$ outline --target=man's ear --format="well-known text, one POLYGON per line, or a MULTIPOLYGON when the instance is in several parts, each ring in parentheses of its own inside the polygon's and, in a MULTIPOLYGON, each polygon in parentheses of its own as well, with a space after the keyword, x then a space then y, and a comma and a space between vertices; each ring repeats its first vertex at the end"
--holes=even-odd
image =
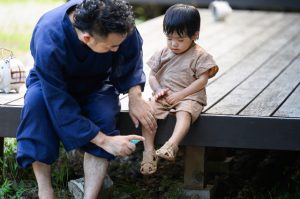
POLYGON ((82 36, 82 42, 85 42, 83 43, 88 44, 91 40, 91 35, 87 33, 83 33, 82 36))

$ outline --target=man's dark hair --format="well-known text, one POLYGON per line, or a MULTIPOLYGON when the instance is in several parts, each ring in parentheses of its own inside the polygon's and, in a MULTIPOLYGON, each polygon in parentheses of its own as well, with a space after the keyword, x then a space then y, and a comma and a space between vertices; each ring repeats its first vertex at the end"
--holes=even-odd
POLYGON ((178 35, 182 37, 186 35, 190 38, 198 31, 200 31, 200 28, 201 20, 199 12, 194 6, 181 4, 176 4, 167 9, 163 22, 163 30, 166 35, 171 34, 175 31, 178 35))
POLYGON ((107 37, 109 33, 118 33, 123 34, 130 33, 133 29, 135 24, 134 20, 134 16, 132 11, 132 7, 126 1, 122 0, 85 0, 76 6, 74 16, 74 26, 80 30, 88 33, 91 35, 97 34, 98 36, 107 37))

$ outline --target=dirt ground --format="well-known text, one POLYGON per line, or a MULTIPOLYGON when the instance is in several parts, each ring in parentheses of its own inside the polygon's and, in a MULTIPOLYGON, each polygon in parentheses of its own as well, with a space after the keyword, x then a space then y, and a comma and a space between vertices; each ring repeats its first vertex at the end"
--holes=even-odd
MULTIPOLYGON (((206 179, 208 184, 214 185, 214 199, 300 199, 300 152, 285 151, 263 150, 212 148, 208 148, 207 153, 207 165, 206 169, 207 173, 206 179), (224 161, 226 159, 231 161, 224 161)), ((177 199, 182 198, 183 188, 184 162, 184 148, 181 147, 175 162, 171 162, 163 160, 159 161, 157 172, 152 175, 144 176, 139 172, 143 148, 141 144, 139 144, 134 154, 124 158, 118 158, 111 162, 108 174, 114 182, 114 188, 113 199, 177 199)), ((76 168, 76 174, 78 178, 83 176, 81 162, 71 162, 72 168, 76 168)))

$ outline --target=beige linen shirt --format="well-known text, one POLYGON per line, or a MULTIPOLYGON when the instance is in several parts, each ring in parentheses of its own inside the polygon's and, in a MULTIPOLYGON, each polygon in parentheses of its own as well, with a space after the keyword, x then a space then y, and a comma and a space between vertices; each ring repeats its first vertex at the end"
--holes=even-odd
MULTIPOLYGON (((156 77, 162 88, 169 88, 172 92, 177 92, 189 86, 193 82, 198 79, 200 75, 209 70, 209 78, 214 76, 218 71, 218 67, 215 62, 212 56, 209 54, 202 48, 196 44, 183 54, 174 54, 169 48, 165 48, 162 50, 157 52, 151 57, 147 63, 154 73, 156 77)), ((207 100, 205 88, 204 88, 198 92, 186 97, 184 100, 192 100, 196 101, 205 106, 207 104, 207 100)))

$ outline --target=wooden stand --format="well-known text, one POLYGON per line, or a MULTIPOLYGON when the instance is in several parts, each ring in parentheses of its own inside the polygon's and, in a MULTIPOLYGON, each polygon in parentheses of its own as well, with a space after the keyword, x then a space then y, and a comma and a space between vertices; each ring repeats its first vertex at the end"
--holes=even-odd
POLYGON ((212 199, 213 191, 213 186, 211 185, 206 185, 205 170, 206 170, 205 165, 206 167, 206 157, 205 148, 203 147, 186 146, 185 162, 184 181, 184 197, 182 198, 195 198, 208 199, 212 199))

